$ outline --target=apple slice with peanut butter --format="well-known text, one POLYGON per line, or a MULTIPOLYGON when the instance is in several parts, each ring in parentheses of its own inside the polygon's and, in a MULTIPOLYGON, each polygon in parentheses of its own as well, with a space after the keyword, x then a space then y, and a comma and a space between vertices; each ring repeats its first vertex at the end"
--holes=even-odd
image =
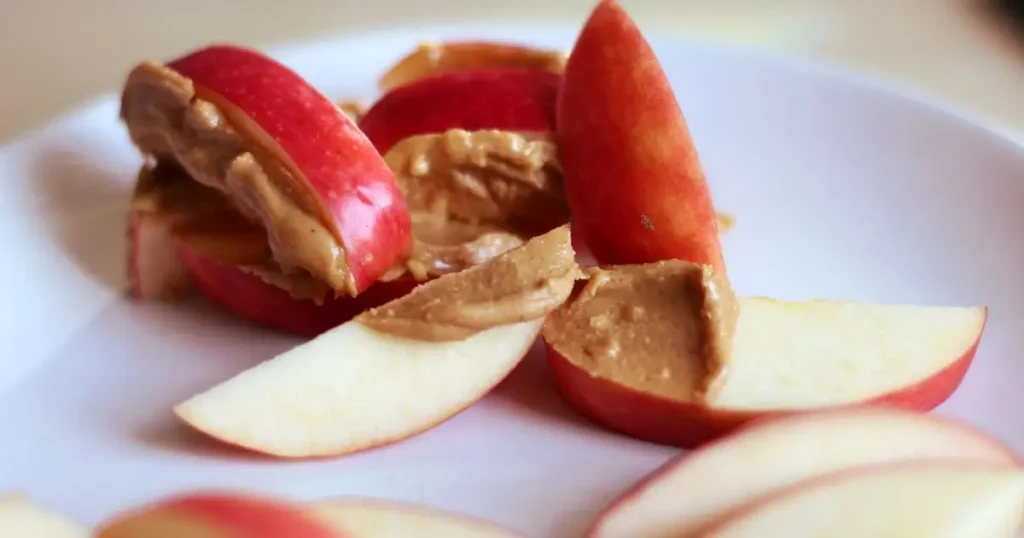
POLYGON ((567 300, 579 275, 568 227, 564 225, 473 268, 443 276, 423 284, 404 297, 368 311, 318 337, 258 365, 176 406, 175 413, 193 428, 222 441, 257 452, 288 458, 341 455, 393 443, 434 427, 482 398, 518 365, 534 343, 546 316, 567 300))

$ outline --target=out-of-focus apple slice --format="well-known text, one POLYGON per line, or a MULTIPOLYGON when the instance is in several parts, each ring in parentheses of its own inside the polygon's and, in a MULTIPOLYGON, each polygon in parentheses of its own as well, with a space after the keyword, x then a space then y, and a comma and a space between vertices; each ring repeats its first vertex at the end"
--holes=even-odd
POLYGON ((23 494, 13 492, 0 495, 0 535, 12 538, 86 538, 90 535, 87 530, 62 516, 41 507, 23 494))
POLYGON ((339 499, 315 503, 307 510, 311 516, 325 523, 350 538, 522 538, 521 534, 475 518, 401 502, 372 499, 339 499))
POLYGON ((764 538, 768 537, 811 538, 826 536, 834 538, 1011 538, 1016 535, 1024 505, 1024 473, 1020 469, 1001 466, 976 466, 959 462, 906 463, 840 473, 800 484, 767 499, 739 509, 709 529, 695 534, 695 538, 764 538))
POLYGON ((176 406, 175 413, 194 428, 224 442, 278 457, 305 457, 339 455, 394 442, 429 429, 478 401, 516 366, 534 342, 546 314, 566 299, 578 274, 567 226, 561 227, 476 267, 430 280, 406 296, 364 314, 176 406))
POLYGON ((190 285, 190 281, 184 266, 175 254, 173 235, 173 225, 168 219, 156 213, 137 210, 131 210, 129 226, 129 246, 128 275, 131 295, 138 299, 173 300, 179 298, 190 285))
POLYGON ((424 78, 394 89, 383 96, 365 113, 359 122, 359 127, 383 156, 396 144, 413 135, 440 133, 453 129, 472 131, 489 129, 522 132, 546 132, 554 130, 555 102, 562 77, 558 74, 539 70, 502 69, 461 71, 424 78))
POLYGON ((437 43, 424 43, 401 59, 382 76, 379 82, 379 89, 384 92, 423 78, 457 71, 487 69, 534 69, 559 73, 564 69, 566 56, 563 52, 540 49, 519 44, 475 41, 452 41, 437 43))
POLYGON ((172 300, 179 298, 190 283, 187 273, 175 253, 173 235, 176 217, 164 211, 162 200, 162 184, 167 178, 162 168, 143 166, 139 172, 129 211, 128 236, 128 266, 129 294, 138 299, 172 300))
POLYGON ((965 461, 1017 467, 1019 462, 1015 455, 998 441, 964 424, 934 416, 892 408, 858 408, 814 412, 758 422, 716 442, 676 458, 644 479, 609 506, 588 534, 593 538, 665 538, 688 536, 732 510, 764 496, 812 478, 854 468, 903 461, 965 461))
POLYGON ((339 531, 309 515, 303 507, 279 499, 229 492, 196 492, 159 500, 149 505, 116 515, 101 525, 95 537, 100 538, 277 538, 290 537, 313 538, 349 538, 348 534, 339 531))

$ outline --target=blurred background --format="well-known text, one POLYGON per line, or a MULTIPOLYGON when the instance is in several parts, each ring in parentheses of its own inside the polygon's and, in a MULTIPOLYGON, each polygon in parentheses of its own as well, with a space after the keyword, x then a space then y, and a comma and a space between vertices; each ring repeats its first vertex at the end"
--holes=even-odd
MULTIPOLYGON (((144 57, 164 59, 210 41, 232 41, 262 47, 395 23, 462 19, 532 21, 580 25, 596 0, 301 0, 290 2, 267 0, 2 0, 0 27, 0 79, 6 99, 0 119, 0 145, 33 130, 51 118, 103 92, 116 90, 130 65, 144 57)), ((682 34, 813 57, 892 77, 981 115, 1024 138, 1024 22, 1018 22, 1015 33, 1011 11, 1024 12, 1024 0, 620 0, 646 30, 682 34)))

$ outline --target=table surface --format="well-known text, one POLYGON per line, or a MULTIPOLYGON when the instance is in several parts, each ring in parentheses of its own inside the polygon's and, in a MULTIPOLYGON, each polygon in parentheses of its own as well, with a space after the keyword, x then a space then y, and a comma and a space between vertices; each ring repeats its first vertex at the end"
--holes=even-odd
MULTIPOLYGON (((178 0, 170 2, 123 0, 35 0, 8 3, 0 20, 0 64, 7 103, 0 118, 0 144, 11 141, 98 94, 116 90, 130 65, 142 58, 166 58, 211 41, 233 41, 260 47, 390 24, 457 19, 535 21, 582 24, 594 0, 518 0, 504 3, 491 0, 446 0, 440 3, 405 0, 344 1, 310 0, 285 4, 268 0, 178 0)), ((644 28, 768 48, 823 59, 898 79, 1024 134, 1024 39, 1015 38, 1001 19, 990 14, 987 0, 729 0, 620 0, 644 28)))

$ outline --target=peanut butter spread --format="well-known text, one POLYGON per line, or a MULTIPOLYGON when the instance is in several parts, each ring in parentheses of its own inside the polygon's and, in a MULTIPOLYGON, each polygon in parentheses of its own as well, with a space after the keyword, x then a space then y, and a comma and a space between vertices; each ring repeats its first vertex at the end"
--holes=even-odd
POLYGON ((224 193, 241 215, 263 227, 278 271, 284 274, 306 273, 335 290, 352 294, 356 288, 346 262, 346 253, 324 219, 317 216, 323 214, 311 192, 299 192, 284 165, 238 133, 219 108, 198 92, 190 80, 157 63, 144 61, 129 74, 122 93, 121 115, 132 140, 142 152, 160 161, 174 161, 180 164, 195 181, 224 193))
POLYGON ((571 244, 568 226, 563 226, 530 240, 523 245, 498 256, 482 264, 460 272, 446 275, 421 285, 408 295, 360 315, 355 319, 375 330, 407 338, 431 341, 461 340, 496 326, 541 318, 562 305, 570 294, 580 273, 571 244))
POLYGON ((644 392, 683 402, 702 402, 720 386, 726 374, 738 309, 738 304, 727 281, 713 273, 711 267, 675 260, 647 264, 619 266, 604 269, 592 268, 585 284, 579 285, 567 303, 548 317, 543 330, 543 338, 559 354, 592 374, 644 392))
POLYGON ((173 224, 177 235, 187 235, 201 232, 212 235, 223 235, 228 234, 256 237, 265 244, 261 250, 267 253, 265 234, 261 228, 241 216, 221 193, 191 180, 185 171, 173 162, 141 167, 130 205, 130 211, 159 214, 173 224))
POLYGON ((421 281, 434 277, 463 270, 483 263, 524 243, 522 238, 498 226, 476 225, 449 220, 442 216, 425 213, 412 213, 413 247, 409 257, 379 279, 386 282, 404 274, 408 274, 421 281))
POLYGON ((384 158, 396 177, 411 211, 445 215, 453 219, 473 224, 494 224, 518 230, 549 230, 569 221, 569 211, 563 188, 563 180, 555 142, 549 133, 518 133, 494 130, 470 131, 455 129, 442 133, 421 135, 408 138, 394 146, 384 158))
MULTIPOLYGON (((166 218, 179 241, 208 258, 234 266, 288 292, 296 299, 312 299, 320 304, 332 290, 306 272, 283 273, 272 257, 263 227, 244 218, 221 192, 192 181, 186 172, 173 162, 163 162, 155 166, 146 166, 141 169, 131 205, 132 210, 159 214, 166 218)), ((421 281, 475 266, 523 244, 523 239, 498 227, 465 224, 425 214, 413 214, 414 245, 411 256, 381 279, 386 282, 408 274, 421 281)))

